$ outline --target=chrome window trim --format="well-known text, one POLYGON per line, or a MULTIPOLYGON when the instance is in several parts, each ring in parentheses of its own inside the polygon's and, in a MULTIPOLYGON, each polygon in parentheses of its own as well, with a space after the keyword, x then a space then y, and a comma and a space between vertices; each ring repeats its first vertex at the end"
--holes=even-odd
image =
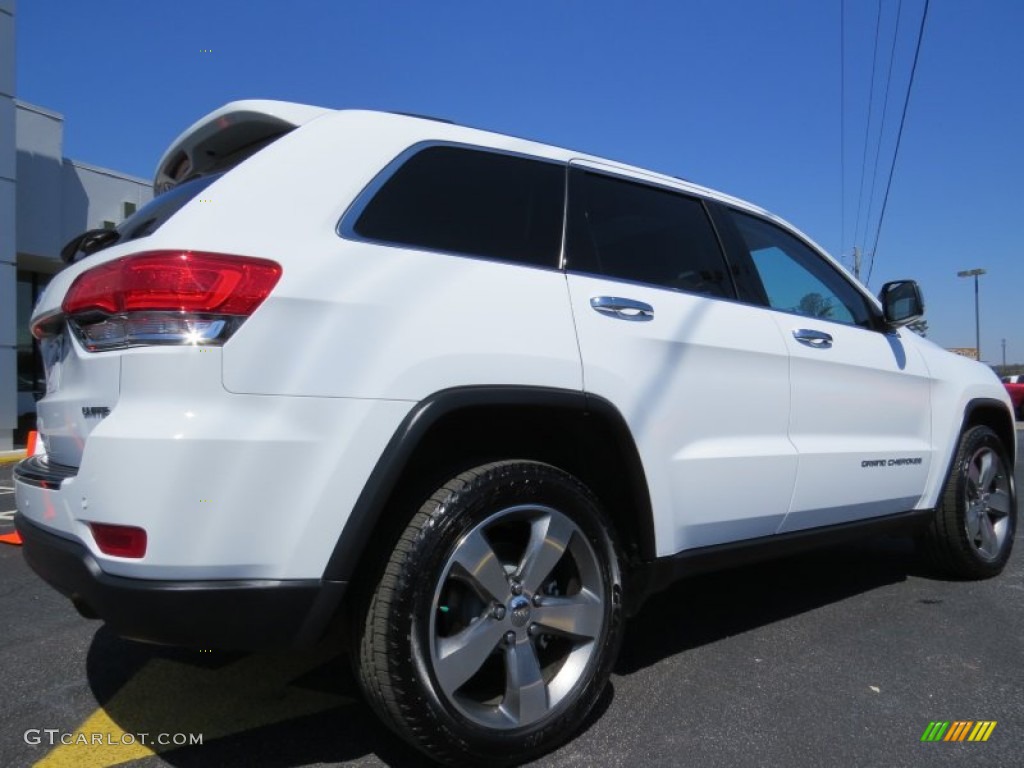
POLYGON ((709 200, 713 200, 722 204, 726 204, 707 193, 712 190, 704 189, 688 181, 674 177, 668 178, 653 172, 646 172, 641 169, 626 169, 587 158, 575 157, 568 162, 569 169, 579 170, 605 176, 632 183, 652 187, 660 190, 677 194, 697 200, 704 204, 709 200))

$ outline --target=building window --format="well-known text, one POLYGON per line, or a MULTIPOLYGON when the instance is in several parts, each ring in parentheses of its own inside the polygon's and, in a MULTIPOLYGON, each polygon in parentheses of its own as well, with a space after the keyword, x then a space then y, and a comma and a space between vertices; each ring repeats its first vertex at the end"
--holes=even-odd
POLYGON ((20 270, 17 273, 16 298, 16 320, 17 388, 19 392, 30 392, 37 398, 45 394, 45 380, 42 362, 37 343, 30 333, 30 319, 32 311, 39 297, 52 278, 52 275, 20 270))

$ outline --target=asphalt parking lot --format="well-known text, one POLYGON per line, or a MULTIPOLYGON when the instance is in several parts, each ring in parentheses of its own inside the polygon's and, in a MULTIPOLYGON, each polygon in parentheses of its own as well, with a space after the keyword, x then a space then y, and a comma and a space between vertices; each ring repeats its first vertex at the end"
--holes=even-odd
MULTIPOLYGON (((1024 556, 1020 540, 1005 574, 988 582, 958 583, 933 578, 905 540, 880 539, 686 581, 653 598, 629 626, 620 661, 594 717, 580 736, 537 766, 764 766, 863 766, 1022 765, 1024 752, 1024 556), (936 721, 996 721, 988 742, 921 742, 926 727, 936 721)), ((7 766, 195 766, 416 765, 421 760, 377 724, 359 698, 343 658, 329 645, 306 654, 244 655, 158 648, 121 640, 95 622, 87 621, 29 571, 17 547, 0 544, 0 765, 7 766), (141 746, 137 734, 164 735, 168 745, 141 746), (173 747, 201 733, 203 745, 173 747)), ((0 535, 12 529, 4 513, 13 508, 9 464, 0 464, 0 535)))

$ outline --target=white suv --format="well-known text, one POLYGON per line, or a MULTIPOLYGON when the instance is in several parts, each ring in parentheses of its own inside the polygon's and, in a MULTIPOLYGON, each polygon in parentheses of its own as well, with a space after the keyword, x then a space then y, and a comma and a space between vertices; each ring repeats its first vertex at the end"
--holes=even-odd
POLYGON ((800 232, 755 206, 688 182, 554 147, 413 116, 254 101, 229 104, 198 121, 177 139, 158 165, 155 200, 111 233, 92 233, 68 245, 69 266, 50 284, 31 320, 47 365, 47 394, 38 407, 45 452, 17 466, 17 522, 31 567, 90 615, 130 638, 183 645, 247 648, 316 643, 336 618, 351 630, 353 662, 371 705, 396 732, 438 760, 509 763, 537 755, 568 739, 595 703, 615 658, 625 619, 653 591, 687 573, 878 531, 915 532, 942 570, 968 579, 997 575, 1010 555, 1016 524, 1014 419, 1005 390, 991 371, 899 329, 924 312, 916 283, 887 283, 878 302, 800 232))

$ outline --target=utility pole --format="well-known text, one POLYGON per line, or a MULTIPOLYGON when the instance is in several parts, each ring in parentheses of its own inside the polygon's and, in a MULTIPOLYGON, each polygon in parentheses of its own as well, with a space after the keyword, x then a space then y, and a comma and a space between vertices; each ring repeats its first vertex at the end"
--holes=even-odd
POLYGON ((858 280, 860 280, 861 266, 861 255, 859 246, 854 246, 853 257, 854 276, 858 280))
POLYGON ((1002 344, 1002 366, 1005 370, 1006 366, 1006 339, 1004 338, 1001 340, 1002 344))
POLYGON ((978 280, 979 276, 986 274, 986 269, 976 268, 970 270, 960 271, 957 273, 958 277, 974 277, 974 283, 975 307, 976 343, 976 356, 978 361, 981 361, 980 338, 980 321, 979 298, 979 285, 978 280))

